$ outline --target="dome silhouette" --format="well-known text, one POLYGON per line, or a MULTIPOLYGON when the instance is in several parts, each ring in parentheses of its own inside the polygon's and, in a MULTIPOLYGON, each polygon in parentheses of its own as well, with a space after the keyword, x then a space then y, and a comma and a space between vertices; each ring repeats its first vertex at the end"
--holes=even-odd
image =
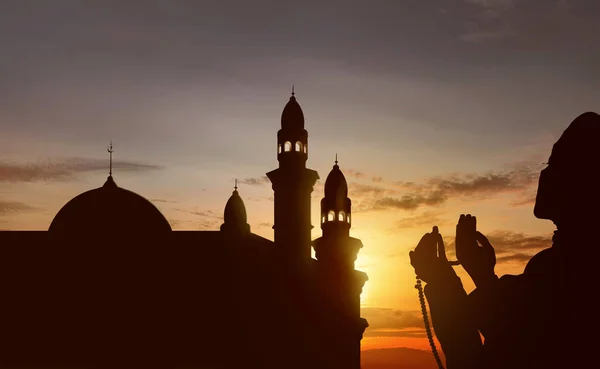
POLYGON ((236 182, 236 186, 226 204, 224 212, 224 222, 220 229, 224 231, 232 231, 236 232, 241 231, 246 233, 250 231, 249 225, 247 223, 247 215, 244 203, 237 190, 237 180, 236 182))
POLYGON ((224 214, 224 223, 237 224, 237 225, 241 224, 245 225, 247 222, 247 216, 245 206, 243 201, 239 195, 238 191, 234 190, 232 194, 228 200, 225 207, 224 214))
POLYGON ((344 202, 348 195, 348 188, 346 179, 339 167, 336 160, 336 163, 333 167, 328 176, 325 183, 325 190, 324 188, 326 198, 337 199, 344 202))
POLYGON ((282 129, 287 130, 300 130, 304 129, 304 117, 303 112, 294 95, 292 95, 283 110, 281 118, 281 125, 282 129))
POLYGON ((156 234, 171 231, 170 224, 157 208, 149 201, 143 197, 131 191, 118 187, 110 175, 102 187, 90 190, 75 197, 62 207, 54 218, 48 231, 70 234, 116 235, 137 233, 144 234, 156 234))

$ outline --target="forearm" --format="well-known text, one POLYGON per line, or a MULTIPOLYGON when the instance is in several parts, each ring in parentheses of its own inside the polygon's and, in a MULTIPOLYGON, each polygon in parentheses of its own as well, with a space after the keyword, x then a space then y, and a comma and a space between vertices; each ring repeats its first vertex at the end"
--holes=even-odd
POLYGON ((429 304, 433 327, 445 355, 448 369, 457 368, 466 369, 477 368, 480 363, 480 357, 482 349, 482 345, 479 332, 472 319, 466 293, 459 278, 454 276, 452 280, 445 280, 443 284, 428 284, 425 288, 425 293, 429 304))

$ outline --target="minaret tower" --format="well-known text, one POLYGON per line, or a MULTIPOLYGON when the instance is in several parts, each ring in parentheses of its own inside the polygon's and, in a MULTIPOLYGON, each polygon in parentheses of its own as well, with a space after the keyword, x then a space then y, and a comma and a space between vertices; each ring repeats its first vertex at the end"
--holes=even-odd
POLYGON ((327 177, 324 190, 325 194, 321 201, 321 215, 320 220, 322 232, 322 237, 314 241, 314 246, 317 259, 332 268, 337 269, 354 270, 354 264, 362 244, 361 240, 350 237, 349 233, 351 225, 351 201, 348 197, 348 188, 346 179, 339 167, 336 153, 335 164, 327 177))
POLYGON ((277 156, 280 167, 266 174, 272 183, 274 194, 274 241, 286 256, 296 261, 308 261, 311 257, 311 195, 314 185, 319 177, 317 172, 306 168, 306 162, 308 158, 308 134, 304 127, 304 117, 303 112, 296 99, 293 87, 292 94, 282 113, 281 120, 281 127, 277 135, 277 156))
POLYGON ((322 336, 335 367, 360 369, 360 344, 364 330, 368 325, 365 319, 360 317, 360 296, 364 285, 368 278, 366 273, 354 269, 359 250, 363 247, 361 240, 349 236, 351 224, 351 201, 348 197, 348 188, 346 180, 339 167, 336 154, 335 163, 325 182, 325 195, 321 202, 321 221, 322 236, 314 241, 313 245, 318 261, 318 281, 320 288, 322 311, 325 317, 322 336))

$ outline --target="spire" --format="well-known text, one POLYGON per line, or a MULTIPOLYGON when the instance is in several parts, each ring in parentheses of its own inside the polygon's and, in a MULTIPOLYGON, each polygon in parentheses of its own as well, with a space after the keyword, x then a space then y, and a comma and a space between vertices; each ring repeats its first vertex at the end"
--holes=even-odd
POLYGON ((336 152, 335 157, 335 166, 338 166, 338 155, 336 152))
POLYGON ((294 85, 292 85, 292 89, 291 96, 294 97, 295 96, 294 85))
POLYGON ((109 154, 109 176, 112 176, 112 154, 114 151, 112 144, 112 139, 110 142, 109 148, 108 146, 107 151, 109 154))
POLYGON ((116 188, 117 186, 113 179, 112 174, 112 154, 114 151, 112 144, 112 139, 107 149, 107 151, 109 154, 109 176, 107 177, 107 181, 104 183, 103 188, 116 188))
POLYGON ((237 179, 234 179, 234 191, 237 191, 238 188, 237 183, 237 179))

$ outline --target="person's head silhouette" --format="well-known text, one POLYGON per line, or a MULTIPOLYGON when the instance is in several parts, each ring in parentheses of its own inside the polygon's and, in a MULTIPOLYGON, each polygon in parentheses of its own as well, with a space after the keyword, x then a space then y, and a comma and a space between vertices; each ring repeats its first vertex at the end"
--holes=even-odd
POLYGON ((593 112, 586 112, 577 117, 569 126, 554 145, 549 159, 547 168, 541 171, 534 211, 536 218, 552 220, 558 227, 567 228, 595 223, 600 217, 600 195, 596 169, 600 160, 600 115, 593 112))

